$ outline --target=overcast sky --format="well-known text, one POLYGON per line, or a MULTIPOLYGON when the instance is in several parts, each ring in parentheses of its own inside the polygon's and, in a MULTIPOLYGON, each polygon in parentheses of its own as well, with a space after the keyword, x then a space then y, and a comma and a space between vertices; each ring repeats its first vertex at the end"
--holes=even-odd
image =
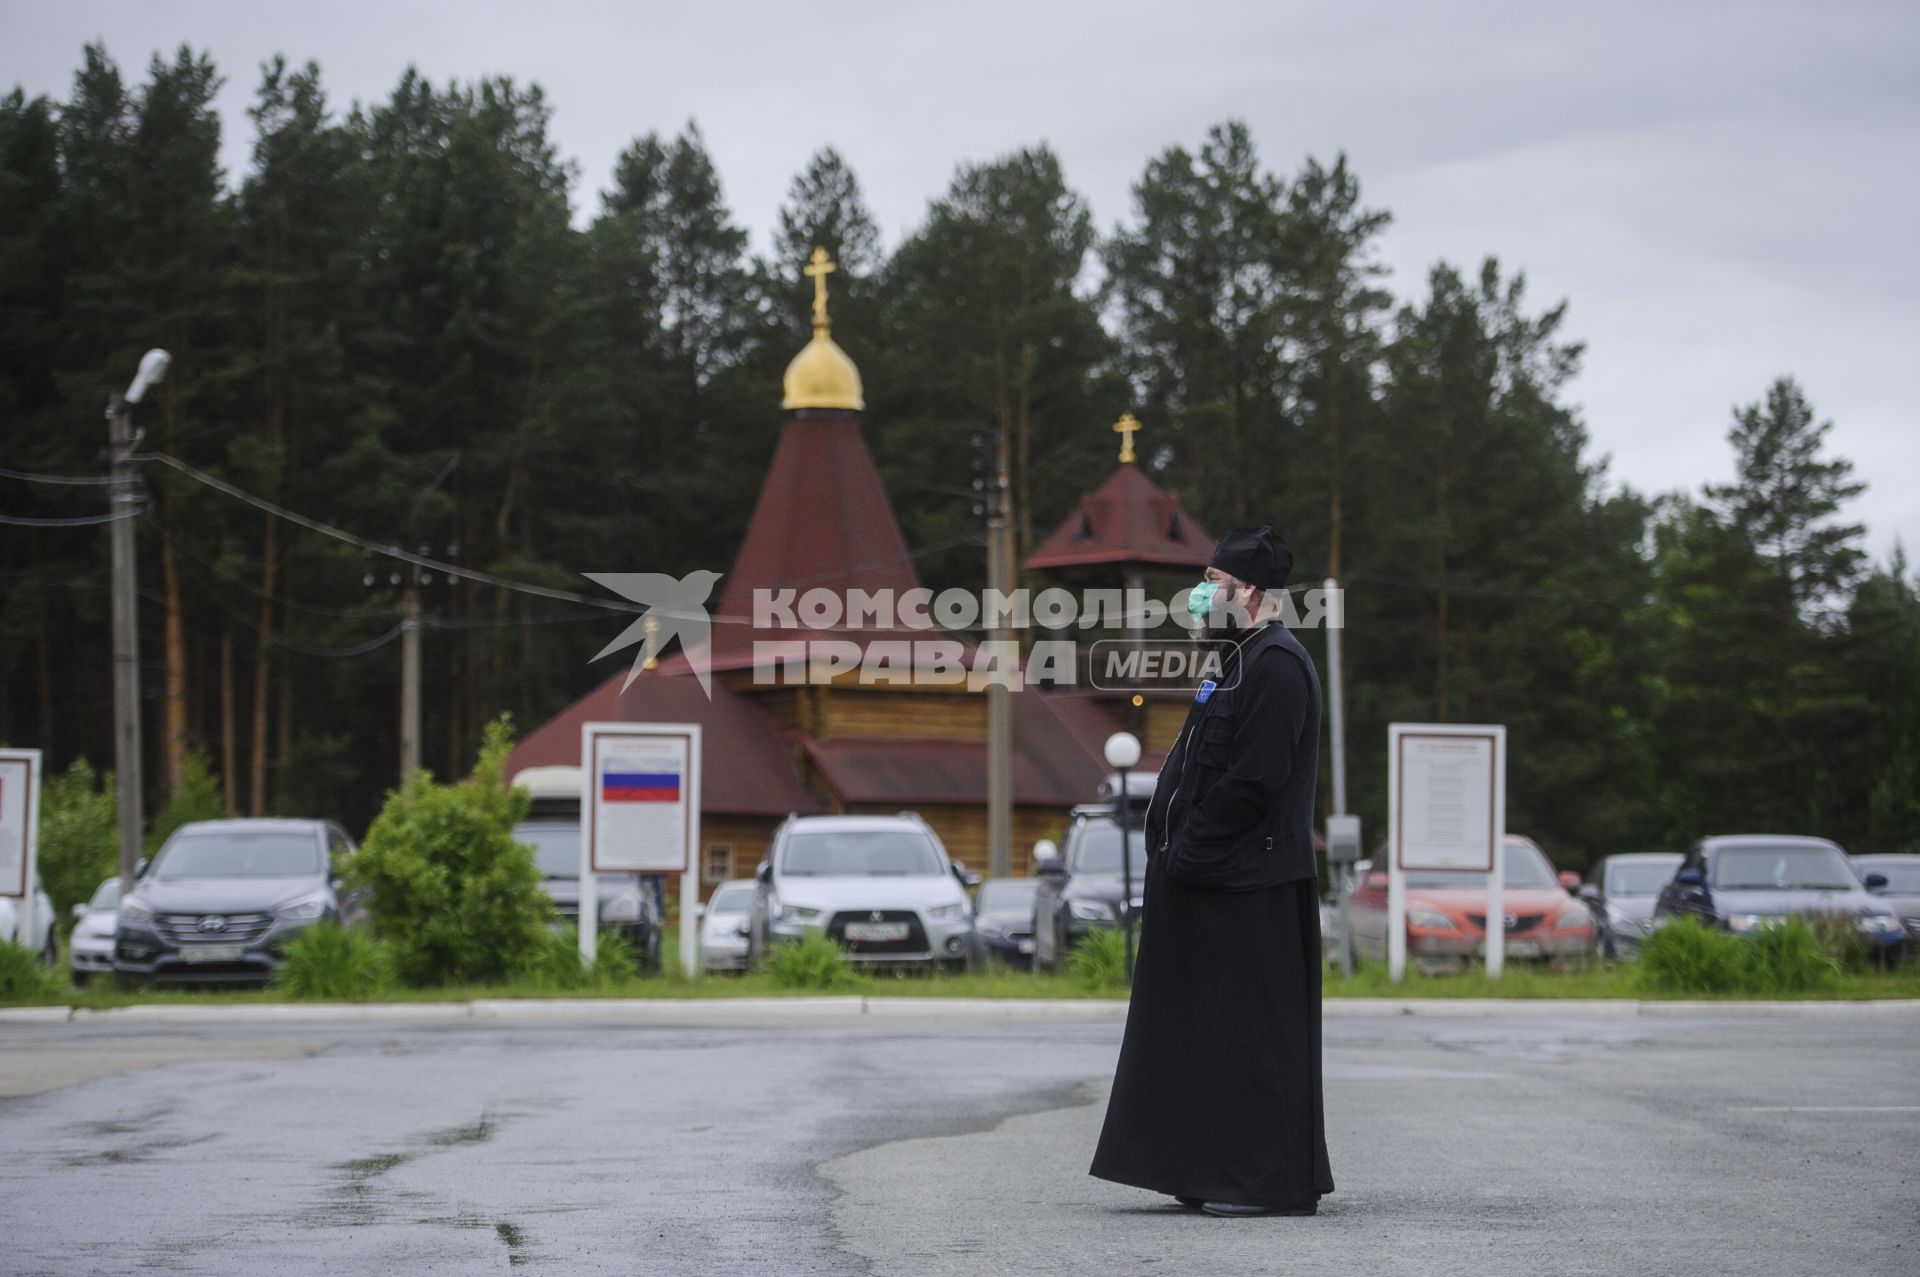
MULTIPOLYGON (((1055 148, 1105 234, 1130 213, 1130 187, 1149 156, 1229 116, 1247 119, 1267 165, 1287 174, 1306 156, 1348 152, 1369 203, 1395 215, 1380 249, 1401 297, 1418 294, 1435 259, 1471 266, 1487 253, 1527 273, 1535 306, 1570 301, 1566 331, 1589 347, 1572 395, 1615 479, 1654 492, 1729 478, 1729 408, 1758 399, 1776 374, 1796 374, 1871 488, 1856 506, 1876 558, 1920 541, 1920 251, 1920 6, 1909 3, 1552 3, 1457 0, 1445 5, 1243 3, 1043 4, 526 3, 522 0, 279 4, 0 0, 0 84, 66 98, 84 41, 100 38, 133 81, 156 49, 206 48, 228 78, 220 100, 230 181, 244 169, 249 141, 244 111, 266 57, 318 60, 335 105, 384 98, 410 62, 437 82, 503 72, 547 89, 558 147, 578 164, 577 215, 596 210, 615 156, 635 135, 698 121, 724 178, 729 204, 762 249, 791 176, 824 143, 839 147, 861 179, 891 247, 944 188, 955 165, 1043 140, 1055 148)), ((1102 423, 1089 423, 1092 446, 1109 447, 1102 423)))

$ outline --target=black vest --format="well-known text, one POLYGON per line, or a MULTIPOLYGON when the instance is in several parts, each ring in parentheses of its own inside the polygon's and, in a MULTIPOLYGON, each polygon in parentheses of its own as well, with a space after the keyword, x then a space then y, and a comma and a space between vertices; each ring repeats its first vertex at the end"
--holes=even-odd
POLYGON ((1227 647, 1220 686, 1192 704, 1182 734, 1165 761, 1146 818, 1146 845, 1169 882, 1225 890, 1252 890, 1316 876, 1313 840, 1322 691, 1310 655, 1284 625, 1274 620, 1227 647), (1233 776, 1211 810, 1207 798, 1230 772, 1233 776))

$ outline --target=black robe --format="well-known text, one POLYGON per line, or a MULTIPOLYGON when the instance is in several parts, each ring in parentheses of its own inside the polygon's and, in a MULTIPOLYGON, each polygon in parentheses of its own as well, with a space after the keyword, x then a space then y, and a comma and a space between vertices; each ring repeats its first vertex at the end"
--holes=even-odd
POLYGON ((1321 954, 1317 892, 1310 857, 1300 877, 1298 856, 1279 852, 1311 837, 1309 818, 1318 750, 1319 688, 1309 659, 1290 634, 1274 623, 1242 640, 1229 655, 1243 667, 1204 703, 1196 701, 1179 744, 1167 759, 1148 818, 1148 857, 1135 981, 1116 1074, 1091 1175, 1171 1195, 1268 1207, 1307 1205, 1334 1188, 1325 1141, 1321 1068, 1321 954), (1195 820, 1212 798, 1216 812, 1242 809, 1259 815, 1195 820), (1203 847, 1182 842, 1202 829, 1203 847))

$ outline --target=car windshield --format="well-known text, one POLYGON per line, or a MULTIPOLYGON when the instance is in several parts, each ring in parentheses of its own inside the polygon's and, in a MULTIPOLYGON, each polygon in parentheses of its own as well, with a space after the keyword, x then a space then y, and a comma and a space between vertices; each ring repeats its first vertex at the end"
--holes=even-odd
POLYGON ((1633 862, 1612 864, 1607 869, 1605 877, 1605 890, 1609 896, 1657 896, 1672 879, 1680 860, 1676 857, 1670 862, 1633 862))
MULTIPOLYGON (((1089 821, 1084 823, 1074 844, 1070 868, 1072 872, 1086 874, 1120 874, 1123 869, 1119 826, 1111 821, 1089 821)), ((1144 875, 1146 863, 1144 829, 1130 828, 1128 840, 1133 874, 1144 875)))
POLYGON ((116 909, 119 903, 121 884, 117 877, 105 880, 96 891, 88 903, 89 910, 103 911, 116 909))
POLYGON ((708 903, 709 914, 742 915, 750 912, 756 890, 751 884, 735 884, 718 889, 708 903))
POLYGON ((226 831, 188 834, 177 837, 160 854, 151 872, 155 878, 164 881, 187 879, 316 876, 323 872, 323 859, 319 840, 313 833, 286 831, 239 832, 226 831))
POLYGON ((848 830, 797 832, 788 838, 779 866, 784 875, 800 877, 858 876, 939 876, 946 872, 935 844, 927 835, 912 829, 848 830))
POLYGON ((1031 881, 996 880, 983 884, 980 890, 977 905, 979 912, 1017 912, 1030 909, 1037 884, 1031 881))
MULTIPOLYGON (((1559 886, 1554 871, 1542 852, 1534 847, 1522 844, 1509 844, 1505 847, 1503 883, 1506 888, 1549 888, 1559 886)), ((1427 888, 1452 888, 1486 890, 1488 876, 1486 872, 1458 871, 1414 870, 1405 872, 1405 884, 1410 887, 1427 888)))
POLYGON ((579 878, 581 850, 581 827, 573 824, 532 822, 518 826, 514 832, 514 839, 532 848, 536 865, 544 878, 579 878))
POLYGON ((1837 849, 1828 847, 1782 846, 1757 846, 1723 849, 1713 858, 1713 885, 1720 889, 1805 890, 1858 890, 1860 882, 1837 849))
POLYGON ((1860 875, 1863 879, 1868 874, 1880 874, 1888 880, 1886 890, 1898 894, 1920 894, 1920 858, 1903 861, 1868 862, 1859 866, 1860 875))

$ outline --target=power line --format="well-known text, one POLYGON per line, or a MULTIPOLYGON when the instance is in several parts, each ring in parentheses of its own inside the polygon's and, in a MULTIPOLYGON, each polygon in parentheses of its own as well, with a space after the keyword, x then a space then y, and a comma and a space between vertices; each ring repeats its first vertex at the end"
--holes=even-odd
MULTIPOLYGON (((129 453, 129 461, 157 461, 201 483, 271 515, 369 551, 422 567, 503 589, 630 614, 639 614, 652 610, 646 606, 537 585, 446 562, 381 543, 287 509, 161 452, 129 453)), ((976 536, 956 536, 889 559, 865 562, 789 582, 781 582, 782 587, 803 586, 816 581, 837 578, 843 571, 862 572, 913 560, 959 546, 980 544, 976 536)), ((752 625, 751 618, 711 614, 707 618, 716 623, 752 625)))
POLYGON ((138 516, 140 510, 125 511, 94 515, 58 517, 41 517, 17 516, 0 514, 0 524, 27 527, 72 527, 100 525, 138 516))
POLYGON ((114 481, 111 476, 77 476, 57 475, 17 470, 0 466, 0 477, 8 478, 31 482, 65 485, 111 485, 114 481))
POLYGON ((502 577, 438 560, 375 541, 294 512, 243 490, 164 453, 130 453, 128 460, 160 462, 207 486, 281 519, 370 551, 425 568, 500 588, 598 607, 605 610, 638 613, 648 609, 637 605, 593 597, 502 577))

